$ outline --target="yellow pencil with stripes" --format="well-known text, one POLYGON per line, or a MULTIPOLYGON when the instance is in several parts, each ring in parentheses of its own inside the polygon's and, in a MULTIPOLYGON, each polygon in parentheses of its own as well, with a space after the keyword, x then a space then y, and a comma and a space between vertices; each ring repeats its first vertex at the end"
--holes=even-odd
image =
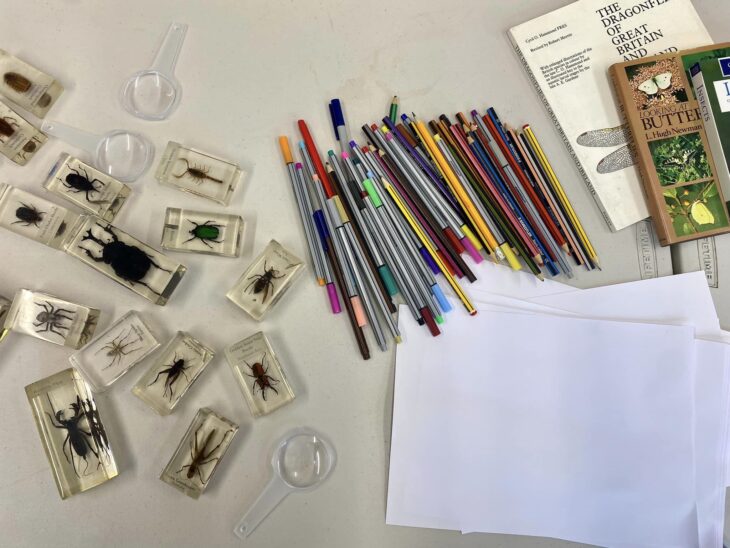
POLYGON ((436 262, 439 268, 463 304, 470 315, 474 315, 478 312, 472 303, 461 287, 443 262, 428 238, 426 236, 391 184, 383 179, 382 184, 397 206, 407 221, 411 228, 436 262))
POLYGON ((533 148, 542 167, 554 189, 560 201, 565 209, 592 261, 596 266, 600 268, 599 258, 568 198, 563 188, 536 137, 530 126, 526 125, 523 130, 529 142, 533 148))
POLYGON ((494 236, 461 185, 448 163, 437 146, 436 141, 441 139, 439 136, 432 137, 430 133, 423 122, 419 120, 415 120, 415 127, 421 139, 424 143, 430 155, 434 160, 441 174, 459 203, 466 213, 483 242, 492 253, 499 245, 494 236))

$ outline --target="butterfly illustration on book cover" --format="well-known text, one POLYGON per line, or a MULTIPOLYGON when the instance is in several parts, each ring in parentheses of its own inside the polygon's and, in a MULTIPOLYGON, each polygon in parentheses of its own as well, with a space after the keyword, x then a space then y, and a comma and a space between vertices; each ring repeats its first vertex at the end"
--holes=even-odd
MULTIPOLYGON (((631 66, 626 68, 632 90, 635 104, 642 110, 656 106, 683 102, 687 100, 687 95, 684 87, 679 68, 673 60, 669 59, 631 66)), ((598 162, 596 169, 599 174, 607 174, 628 168, 636 163, 630 131, 626 124, 618 126, 587 131, 577 137, 577 143, 582 146, 591 147, 619 147, 608 154, 598 162)))

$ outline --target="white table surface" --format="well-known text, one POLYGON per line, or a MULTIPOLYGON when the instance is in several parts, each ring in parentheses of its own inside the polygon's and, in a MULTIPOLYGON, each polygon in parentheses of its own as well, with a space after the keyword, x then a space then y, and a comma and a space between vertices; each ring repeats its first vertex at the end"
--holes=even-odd
MULTIPOLYGON (((0 544, 7 546, 236 546, 232 527, 269 478, 269 450, 276 439, 292 426, 309 425, 329 435, 340 453, 336 472, 320 490, 287 498, 245 543, 252 547, 294 546, 321 547, 567 546, 563 541, 498 535, 462 535, 455 532, 385 526, 385 515, 394 353, 373 350, 373 359, 363 363, 358 354, 346 318, 330 315, 324 294, 308 272, 263 322, 257 324, 223 297, 255 254, 273 237, 305 257, 307 249, 275 137, 284 133, 297 140, 296 119, 306 118, 322 152, 334 145, 326 104, 331 97, 342 98, 354 136, 364 141, 356 127, 385 116, 391 96, 398 94, 405 110, 427 116, 492 105, 512 124, 530 122, 543 136, 545 148, 573 198, 589 232, 610 241, 598 213, 509 44, 504 31, 514 25, 566 4, 565 0, 444 2, 436 0, 279 2, 185 1, 0 0, 0 46, 57 76, 67 89, 48 117, 100 133, 119 127, 145 132, 156 144, 158 157, 169 139, 241 162, 250 172, 227 209, 157 184, 150 171, 132 187, 134 193, 115 224, 158 248, 165 206, 240 213, 247 222, 243 255, 237 259, 188 254, 170 254, 188 266, 188 272, 167 307, 154 306, 69 256, 0 230, 0 294, 10 297, 20 287, 43 290, 102 309, 101 330, 132 307, 143 312, 167 337, 186 329, 217 350, 217 357, 171 416, 159 418, 129 392, 146 365, 139 366, 97 399, 121 471, 118 479, 62 502, 59 498, 22 388, 67 366, 70 350, 14 333, 0 346, 0 544), (242 426, 209 489, 195 502, 157 479, 198 408, 209 406, 242 426), (179 109, 168 122, 150 123, 133 118, 120 108, 117 93, 126 76, 148 65, 171 20, 190 24, 176 73, 185 91, 179 109), (261 328, 271 337, 298 395, 294 403, 266 417, 253 420, 223 357, 223 348, 261 328)), ((79 152, 52 139, 25 168, 0 161, 0 179, 39 194, 46 172, 62 151, 79 152)), ((730 4, 720 0, 696 0, 696 6, 716 41, 726 39, 730 4)), ((589 273, 575 280, 580 287, 597 284, 589 273)))

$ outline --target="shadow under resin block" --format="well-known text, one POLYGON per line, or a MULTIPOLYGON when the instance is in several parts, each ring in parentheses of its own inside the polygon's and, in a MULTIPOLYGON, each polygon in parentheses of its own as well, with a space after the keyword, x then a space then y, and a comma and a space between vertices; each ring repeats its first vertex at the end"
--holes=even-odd
POLYGON ((67 253, 79 259, 90 266, 157 305, 165 305, 186 271, 185 266, 171 259, 121 230, 95 216, 85 216, 76 233, 65 242, 64 248, 67 253))
POLYGON ((237 257, 240 253, 241 244, 244 225, 243 219, 237 215, 204 212, 175 208, 167 208, 161 243, 163 249, 174 251, 210 254, 231 257, 237 257))
POLYGON ((143 360, 159 347, 159 342, 147 325, 136 311, 130 311, 122 317, 83 349, 71 355, 69 360, 73 366, 78 368, 97 393, 106 389, 127 372, 135 365, 143 360))
POLYGON ((261 320, 265 313, 277 303, 304 269, 304 265, 300 259, 290 252, 275 240, 271 240, 262 253, 258 256, 225 296, 256 320, 261 320))
POLYGON ((0 153, 19 165, 25 165, 47 141, 47 136, 36 128, 9 106, 0 101, 0 153))
POLYGON ((52 343, 77 349, 87 343, 92 338, 101 312, 97 309, 61 299, 49 294, 24 289, 20 289, 15 295, 12 303, 5 319, 4 327, 15 332, 26 334, 52 343))
POLYGON ((34 419, 60 495, 62 499, 92 488, 117 476, 118 471, 108 438, 94 400, 87 385, 75 369, 70 368, 26 386, 25 391, 33 412, 34 419))
POLYGON ((73 231, 80 220, 80 215, 45 199, 7 184, 0 183, 0 226, 20 235, 56 249, 61 249, 65 238, 73 231))
POLYGON ((295 395, 287 379, 274 350, 263 332, 259 332, 230 346, 225 352, 227 360, 243 394, 251 412, 254 417, 268 414, 293 401, 295 395))
POLYGON ((115 217, 125 202, 131 191, 130 187, 108 175, 82 162, 76 158, 64 153, 52 168, 49 173, 44 187, 50 192, 72 203, 78 207, 109 222, 113 221, 115 217))
POLYGON ((224 205, 228 205, 232 195, 240 180, 243 172, 236 164, 194 149, 184 147, 178 143, 170 141, 164 152, 155 176, 161 184, 174 187, 182 191, 194 194, 224 205))
POLYGON ((0 49, 0 94, 22 108, 41 118, 43 118, 63 91, 62 85, 51 76, 5 51, 0 49))
POLYGON ((184 332, 178 332, 170 342, 154 361, 152 365, 132 389, 133 394, 150 406, 154 411, 163 416, 170 414, 185 394, 190 388, 213 358, 215 353, 189 334, 184 332))
POLYGON ((229 447, 233 438, 239 429, 238 425, 207 408, 201 408, 197 413, 172 457, 160 476, 161 480, 178 489, 193 499, 197 499, 203 493, 229 447))

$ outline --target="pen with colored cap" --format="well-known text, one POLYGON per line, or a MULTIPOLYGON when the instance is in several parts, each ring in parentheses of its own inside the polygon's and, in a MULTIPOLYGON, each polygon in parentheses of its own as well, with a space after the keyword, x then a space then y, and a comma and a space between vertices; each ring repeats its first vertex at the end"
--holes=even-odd
POLYGON ((409 177, 405 175, 395 163, 393 158, 381 149, 377 149, 371 145, 362 151, 380 177, 383 178, 396 187, 430 239, 436 252, 450 272, 460 278, 465 277, 471 282, 477 281, 474 273, 461 256, 451 239, 447 238, 446 234, 438 229, 439 224, 431 213, 432 207, 422 200, 409 177))
MULTIPOLYGON (((344 298, 345 308, 362 357, 366 360, 370 358, 370 351, 353 304, 352 299, 345 297, 347 291, 346 276, 351 275, 343 270, 347 265, 341 265, 341 259, 337 254, 335 250, 339 242, 332 239, 331 233, 328 229, 326 216, 322 212, 322 210, 318 210, 320 222, 327 246, 326 251, 330 261, 338 287, 344 298)), ((309 176, 315 194, 321 203, 326 202, 323 191, 324 183, 315 178, 314 168, 304 143, 299 143, 304 163, 307 167, 305 171, 309 176)))
POLYGON ((395 313, 396 309, 390 298, 398 293, 398 288, 390 270, 372 236, 368 231, 364 230, 364 222, 361 216, 360 211, 354 203, 348 192, 345 192, 344 185, 345 177, 339 161, 333 151, 328 151, 329 162, 326 163, 326 169, 334 185, 348 216, 353 218, 355 222, 351 226, 360 243, 360 247, 366 251, 365 258, 370 265, 371 270, 379 274, 375 282, 380 281, 378 285, 390 312, 395 313))
POLYGON ((404 241, 400 238, 396 227, 389 216, 378 193, 370 179, 365 179, 362 184, 367 194, 366 202, 373 210, 380 223, 380 227, 387 236, 385 240, 387 245, 393 246, 393 254, 401 267, 404 278, 411 291, 422 318, 434 337, 439 333, 436 318, 439 318, 438 324, 442 321, 439 311, 438 306, 432 303, 432 294, 424 283, 413 261, 413 257, 407 253, 399 253, 394 243, 399 242, 407 247, 409 242, 404 241))
POLYGON ((411 293, 411 288, 407 285, 400 269, 396 258, 392 254, 392 248, 386 244, 386 235, 384 230, 381 230, 381 226, 375 218, 371 204, 366 203, 366 193, 362 192, 354 179, 350 178, 345 185, 345 194, 349 196, 359 211, 363 222, 363 232, 367 232, 372 235, 384 256, 397 283, 399 290, 405 301, 415 320, 421 325, 424 323, 415 301, 411 293))
POLYGON ((346 124, 342 108, 342 105, 339 99, 332 99, 329 104, 329 110, 333 125, 335 136, 340 145, 341 152, 347 151, 347 144, 349 141, 349 135, 346 124))
POLYGON ((319 222, 326 237, 327 244, 334 246, 335 256, 338 261, 343 277, 344 286, 340 287, 347 295, 351 302, 359 326, 363 327, 366 323, 359 296, 350 264, 346 261, 340 241, 334 237, 334 233, 333 222, 327 204, 327 199, 324 193, 323 186, 314 170, 305 147, 300 147, 311 177, 312 187, 321 207, 321 216, 319 222))
MULTIPOLYGON (((427 256, 431 258, 429 250, 418 237, 388 198, 384 188, 385 179, 380 180, 373 177, 367 179, 374 188, 367 192, 376 192, 390 218, 393 225, 400 235, 402 240, 411 242, 406 247, 410 250, 412 262, 417 268, 425 285, 431 290, 436 312, 442 311, 447 312, 451 311, 452 307, 438 284, 432 271, 428 269, 422 260, 427 256)), ((436 316, 437 323, 441 323, 438 316, 436 316)))
POLYGON ((320 285, 325 285, 324 270, 321 262, 322 258, 317 249, 316 245, 316 240, 313 232, 314 228, 312 224, 311 212, 307 212, 301 192, 302 192, 296 172, 294 162, 291 153, 288 138, 285 136, 279 136, 279 144, 282 152, 294 193, 300 217, 304 230, 307 243, 317 280, 320 285))
MULTIPOLYGON (((419 236, 426 246, 430 245, 425 236, 418 226, 413 217, 408 211, 404 204, 390 184, 386 182, 384 185, 385 189, 389 194, 412 228, 419 236)), ((470 315, 474 315, 478 312, 466 294, 458 283, 450 273, 442 266, 442 271, 449 282, 452 288, 462 302, 470 315)))
POLYGON ((364 252, 352 230, 352 226, 339 196, 335 195, 328 200, 336 230, 341 234, 346 254, 353 265, 358 284, 362 287, 361 293, 367 314, 377 342, 382 350, 387 350, 387 344, 371 301, 371 295, 377 304, 396 342, 400 342, 400 334, 377 286, 373 272, 369 269, 364 257, 364 252))

